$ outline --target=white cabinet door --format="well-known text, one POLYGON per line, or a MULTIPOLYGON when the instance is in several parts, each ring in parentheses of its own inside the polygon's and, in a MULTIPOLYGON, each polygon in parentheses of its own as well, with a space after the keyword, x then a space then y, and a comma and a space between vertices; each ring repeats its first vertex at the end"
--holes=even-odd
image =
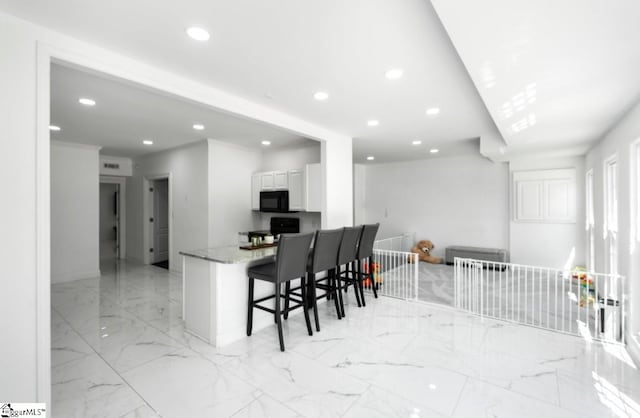
POLYGON ((306 200, 304 190, 304 170, 289 170, 287 173, 288 177, 289 197, 289 210, 306 210, 306 200))
POLYGON ((260 175, 260 186, 261 190, 265 191, 268 190, 273 190, 274 188, 274 173, 272 172, 265 172, 263 173, 259 173, 260 175))
POLYGON ((288 189, 288 175, 286 171, 278 171, 273 173, 273 175, 274 189, 279 190, 284 190, 288 189))
POLYGON ((311 212, 322 212, 322 175, 321 164, 308 164, 305 168, 305 177, 306 211, 311 212))
POLYGON ((251 184, 252 197, 251 198, 252 206, 252 210, 259 210, 260 197, 261 185, 261 173, 257 173, 252 175, 251 184))

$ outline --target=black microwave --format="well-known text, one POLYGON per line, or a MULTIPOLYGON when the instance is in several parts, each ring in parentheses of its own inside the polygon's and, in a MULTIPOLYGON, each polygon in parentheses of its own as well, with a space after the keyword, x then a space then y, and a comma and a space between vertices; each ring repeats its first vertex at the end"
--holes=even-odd
POLYGON ((260 191, 260 212, 289 212, 289 190, 281 190, 277 191, 260 191))

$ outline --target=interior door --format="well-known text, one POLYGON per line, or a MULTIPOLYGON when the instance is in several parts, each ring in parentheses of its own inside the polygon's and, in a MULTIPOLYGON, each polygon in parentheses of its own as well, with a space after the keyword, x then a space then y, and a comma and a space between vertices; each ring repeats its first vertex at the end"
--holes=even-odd
POLYGON ((154 243, 153 262, 159 262, 169 260, 169 210, 168 179, 162 179, 154 181, 153 193, 154 223, 153 221, 154 243))
POLYGON ((99 222, 99 236, 100 260, 115 259, 118 257, 118 219, 117 206, 114 205, 114 202, 117 198, 118 184, 100 183, 99 222))

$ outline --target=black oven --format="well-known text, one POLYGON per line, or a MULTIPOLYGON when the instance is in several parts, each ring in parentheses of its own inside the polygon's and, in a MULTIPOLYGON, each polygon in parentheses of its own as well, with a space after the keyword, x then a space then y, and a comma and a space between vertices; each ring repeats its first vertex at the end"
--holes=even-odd
POLYGON ((289 190, 281 190, 279 191, 264 191, 260 192, 260 212, 289 212, 289 190))

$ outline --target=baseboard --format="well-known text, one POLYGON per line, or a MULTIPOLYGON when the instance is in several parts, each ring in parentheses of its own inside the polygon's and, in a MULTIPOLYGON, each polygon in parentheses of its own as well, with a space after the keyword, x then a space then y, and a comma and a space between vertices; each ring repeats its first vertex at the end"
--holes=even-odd
POLYGON ((68 272, 58 273, 51 273, 51 284, 61 283, 83 279, 98 277, 102 274, 100 270, 95 270, 91 271, 68 272))

